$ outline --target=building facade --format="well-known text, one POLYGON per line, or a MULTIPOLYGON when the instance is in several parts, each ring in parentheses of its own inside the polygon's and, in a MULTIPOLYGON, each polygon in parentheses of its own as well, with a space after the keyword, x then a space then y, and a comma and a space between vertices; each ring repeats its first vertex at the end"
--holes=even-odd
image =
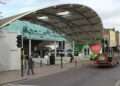
POLYGON ((0 30, 0 71, 15 70, 21 69, 20 68, 20 49, 16 47, 16 38, 17 34, 12 32, 9 32, 5 30, 0 30))

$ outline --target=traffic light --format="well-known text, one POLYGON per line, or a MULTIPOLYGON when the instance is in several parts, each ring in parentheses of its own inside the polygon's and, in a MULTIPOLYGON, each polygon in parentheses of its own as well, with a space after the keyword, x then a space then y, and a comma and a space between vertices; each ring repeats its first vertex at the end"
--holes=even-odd
POLYGON ((108 46, 108 41, 106 39, 104 43, 107 45, 105 46, 108 46))
POLYGON ((19 35, 15 38, 17 38, 17 47, 20 48, 22 47, 22 37, 23 36, 19 35))
POLYGON ((105 46, 103 47, 108 47, 108 45, 109 45, 107 40, 103 39, 101 40, 103 45, 105 46))

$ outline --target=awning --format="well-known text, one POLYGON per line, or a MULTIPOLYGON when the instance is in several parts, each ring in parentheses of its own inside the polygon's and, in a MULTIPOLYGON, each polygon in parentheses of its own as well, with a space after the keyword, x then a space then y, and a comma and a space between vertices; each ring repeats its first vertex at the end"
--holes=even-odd
POLYGON ((19 34, 23 35, 24 38, 37 40, 41 40, 56 41, 65 41, 65 38, 53 31, 45 27, 38 25, 30 23, 31 22, 16 20, 18 21, 16 21, 12 23, 8 26, 7 26, 3 28, 10 32, 15 32, 19 34))

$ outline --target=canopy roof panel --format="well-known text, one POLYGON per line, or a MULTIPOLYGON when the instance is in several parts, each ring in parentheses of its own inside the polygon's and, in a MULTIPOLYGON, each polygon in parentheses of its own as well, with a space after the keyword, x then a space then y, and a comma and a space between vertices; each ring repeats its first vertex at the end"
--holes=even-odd
MULTIPOLYGON (((89 42, 94 40, 95 42, 100 40, 102 38, 102 34, 103 28, 102 23, 100 18, 94 10, 88 7, 82 5, 76 4, 66 4, 62 5, 54 6, 42 9, 37 10, 30 12, 23 13, 22 15, 18 15, 16 18, 16 16, 11 20, 8 22, 18 19, 31 22, 35 24, 42 25, 65 36, 67 38, 71 40, 73 40, 77 41, 81 43, 89 43, 89 42)), ((0 20, 1 27, 5 26, 5 25, 10 23, 7 22, 3 24, 0 20)))
POLYGON ((29 22, 25 21, 20 21, 18 20, 12 23, 8 26, 7 26, 4 28, 2 28, 9 32, 14 32, 20 35, 23 35, 24 38, 36 40, 42 40, 57 41, 67 41, 62 36, 47 28, 39 25, 33 24, 29 22))

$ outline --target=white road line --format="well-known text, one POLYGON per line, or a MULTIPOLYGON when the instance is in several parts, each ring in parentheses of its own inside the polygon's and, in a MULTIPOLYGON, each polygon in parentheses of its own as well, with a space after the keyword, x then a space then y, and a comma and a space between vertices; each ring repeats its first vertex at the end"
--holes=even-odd
POLYGON ((8 84, 6 85, 2 85, 5 86, 37 86, 35 85, 27 85, 15 84, 8 84))

